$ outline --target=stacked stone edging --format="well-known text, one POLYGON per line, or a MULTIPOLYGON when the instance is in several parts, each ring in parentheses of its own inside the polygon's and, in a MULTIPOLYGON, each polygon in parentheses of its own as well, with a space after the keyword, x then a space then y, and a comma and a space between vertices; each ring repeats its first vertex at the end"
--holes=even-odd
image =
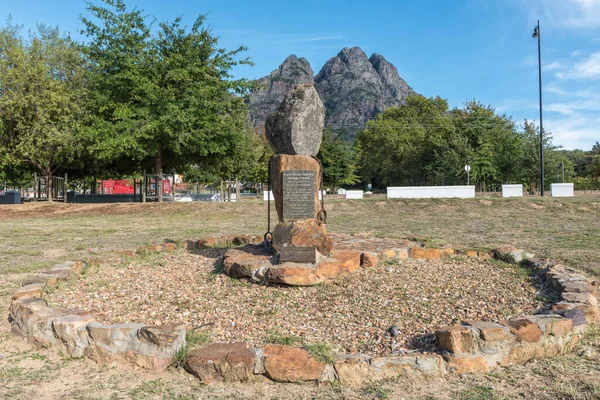
MULTIPOLYGON (((438 329, 435 334, 440 352, 436 354, 416 352, 374 358, 363 354, 338 354, 333 364, 325 364, 311 356, 307 350, 290 346, 268 345, 263 348, 247 348, 246 343, 216 343, 190 351, 184 367, 204 383, 221 382, 247 382, 264 377, 279 382, 317 381, 322 382, 338 381, 344 385, 355 386, 393 377, 424 378, 441 377, 449 373, 487 372, 496 368, 526 362, 533 359, 556 356, 572 350, 585 330, 598 320, 598 282, 549 259, 539 259, 513 246, 502 246, 492 252, 471 250, 429 249, 421 247, 385 250, 376 255, 366 251, 361 258, 363 268, 376 264, 379 258, 395 259, 412 258, 437 259, 455 253, 486 259, 492 257, 515 263, 524 263, 533 271, 546 277, 549 283, 561 290, 561 299, 540 314, 515 317, 503 323, 471 321, 438 329)), ((129 362, 149 371, 160 372, 170 365, 178 351, 186 347, 186 329, 177 325, 153 326, 138 324, 101 325, 91 316, 79 315, 68 310, 50 308, 42 298, 44 291, 73 274, 81 274, 88 263, 103 263, 100 259, 86 262, 69 261, 28 278, 13 294, 9 314, 13 332, 40 346, 61 346, 73 357, 86 356, 99 362, 114 361, 129 362)), ((219 246, 236 242, 240 245, 259 240, 251 235, 183 242, 183 248, 219 246)), ((131 256, 141 252, 172 251, 176 248, 174 242, 160 245, 140 247, 137 252, 125 251, 120 254, 131 256)))

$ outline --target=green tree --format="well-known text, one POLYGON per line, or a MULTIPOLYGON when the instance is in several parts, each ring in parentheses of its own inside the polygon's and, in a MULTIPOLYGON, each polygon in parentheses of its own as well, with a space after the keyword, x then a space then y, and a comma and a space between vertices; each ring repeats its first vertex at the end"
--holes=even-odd
MULTIPOLYGON (((247 127, 247 116, 243 98, 250 88, 249 81, 232 79, 230 70, 238 64, 250 64, 249 59, 237 60, 237 55, 245 50, 243 46, 231 52, 217 46, 218 40, 204 24, 205 16, 198 17, 190 29, 182 25, 180 17, 171 22, 160 22, 154 30, 140 9, 128 10, 122 0, 103 0, 103 5, 87 4, 93 18, 82 18, 85 28, 82 32, 90 39, 83 49, 91 64, 88 79, 95 93, 90 104, 94 117, 87 135, 90 155, 110 165, 116 160, 132 160, 124 164, 129 168, 148 168, 153 164, 158 176, 165 168, 174 171, 190 165, 209 168, 215 159, 234 159, 239 151, 238 140, 244 140, 247 127)), ((163 194, 159 191, 159 202, 163 194)))
POLYGON ((343 139, 343 133, 334 136, 330 128, 325 128, 323 132, 322 141, 317 158, 321 161, 323 169, 323 185, 331 187, 332 192, 335 192, 340 185, 352 185, 359 181, 356 172, 356 168, 354 162, 354 152, 350 143, 343 139))
POLYGON ((86 118, 86 106, 88 93, 84 76, 85 64, 77 45, 67 35, 61 35, 58 29, 39 25, 36 32, 25 38, 20 35, 20 27, 9 24, 0 31, 0 153, 3 157, 3 169, 5 174, 25 173, 29 171, 35 171, 46 177, 50 191, 51 177, 58 169, 63 168, 74 162, 82 148, 79 138, 83 122, 86 118))

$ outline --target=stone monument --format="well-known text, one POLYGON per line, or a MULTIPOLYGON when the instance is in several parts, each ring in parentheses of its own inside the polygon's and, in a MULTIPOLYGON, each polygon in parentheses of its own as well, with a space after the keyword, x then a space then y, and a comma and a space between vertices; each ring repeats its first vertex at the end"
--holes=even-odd
POLYGON ((352 250, 333 250, 332 240, 328 237, 325 227, 325 213, 319 200, 322 178, 321 164, 316 157, 321 144, 325 113, 324 107, 315 88, 310 84, 295 86, 286 96, 276 111, 267 117, 265 126, 267 138, 275 154, 271 159, 269 165, 270 182, 273 192, 278 219, 272 234, 272 246, 251 244, 226 251, 223 264, 223 273, 236 278, 248 277, 256 281, 301 286, 314 285, 356 271, 360 266, 361 252, 352 250))
POLYGON ((325 230, 325 225, 318 194, 321 187, 321 166, 316 157, 321 144, 325 113, 324 107, 315 88, 311 85, 298 85, 286 95, 282 103, 274 113, 268 116, 265 124, 266 136, 275 154, 269 164, 271 181, 279 223, 274 227, 273 238, 273 247, 280 255, 282 261, 303 262, 316 262, 320 256, 328 256, 332 249, 332 243, 325 230))

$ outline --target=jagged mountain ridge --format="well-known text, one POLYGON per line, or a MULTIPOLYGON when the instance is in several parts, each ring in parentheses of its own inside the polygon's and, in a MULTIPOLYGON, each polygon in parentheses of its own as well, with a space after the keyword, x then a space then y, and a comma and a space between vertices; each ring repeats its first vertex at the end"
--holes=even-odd
POLYGON ((363 127, 367 120, 374 117, 386 108, 401 105, 408 94, 415 92, 399 75, 396 67, 379 54, 373 54, 370 58, 358 47, 343 49, 334 57, 327 61, 315 77, 309 62, 304 58, 299 58, 294 55, 289 56, 275 71, 259 80, 260 88, 251 93, 249 105, 252 118, 257 125, 263 125, 267 115, 275 110, 285 95, 294 85, 307 83, 314 84, 326 108, 326 125, 331 127, 336 131, 347 130, 349 139, 353 139, 357 131, 363 127))

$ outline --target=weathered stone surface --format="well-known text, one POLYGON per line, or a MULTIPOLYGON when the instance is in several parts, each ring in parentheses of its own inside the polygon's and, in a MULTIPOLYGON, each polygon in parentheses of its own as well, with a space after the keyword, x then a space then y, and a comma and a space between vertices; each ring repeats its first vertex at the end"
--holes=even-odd
POLYGON ((96 320, 90 316, 69 315, 56 318, 51 322, 56 336, 66 346, 68 354, 74 357, 80 357, 84 354, 84 350, 89 346, 89 337, 86 329, 85 328, 88 324, 96 320))
POLYGON ((144 369, 154 372, 161 372, 170 364, 176 351, 185 345, 185 329, 179 326, 151 327, 138 324, 121 324, 106 326, 91 322, 86 329, 90 338, 90 344, 85 350, 85 354, 92 359, 99 361, 115 361, 130 362, 144 369))
POLYGON ((433 260, 438 260, 447 255, 447 254, 444 250, 416 247, 412 247, 410 250, 410 258, 416 259, 433 260))
POLYGON ((319 382, 322 383, 332 383, 336 381, 337 379, 337 375, 334 366, 329 364, 324 366, 324 368, 319 378, 319 382))
POLYGON ((56 276, 58 280, 66 280, 71 274, 72 273, 70 268, 66 266, 59 265, 59 266, 52 267, 51 270, 42 272, 44 273, 56 276))
POLYGON ((65 315, 65 312, 48 307, 45 301, 38 299, 21 299, 16 301, 13 314, 13 328, 16 332, 25 337, 31 342, 37 345, 49 345, 57 342, 52 326, 53 319, 65 315), (37 300, 35 301, 26 301, 28 300, 37 300))
POLYGON ((560 336, 565 336, 571 332, 572 328, 572 322, 570 319, 555 315, 536 315, 531 318, 538 326, 543 333, 547 335, 560 336))
POLYGON ((40 283, 44 284, 49 287, 55 287, 59 279, 54 275, 45 273, 41 273, 28 278, 27 278, 22 282, 22 286, 26 286, 31 284, 40 283))
POLYGON ((329 258, 325 259, 318 264, 317 271, 318 274, 327 278, 332 279, 347 273, 355 273, 360 267, 361 254, 359 251, 347 250, 335 250, 330 256, 329 258))
POLYGON ((478 257, 478 251, 476 250, 467 250, 463 253, 468 257, 478 257))
POLYGON ((22 298, 41 298, 44 290, 44 285, 40 283, 33 283, 35 284, 30 284, 22 287, 13 292, 12 299, 15 300, 22 298))
POLYGON ((379 260, 377 256, 371 253, 365 252, 361 254, 361 266, 367 268, 376 266, 379 260))
POLYGON ((595 306, 598 304, 597 299, 589 292, 580 293, 576 292, 563 292, 562 295, 563 300, 569 302, 580 303, 595 306))
POLYGON ((567 309, 565 310, 553 311, 555 313, 571 320, 573 328, 587 324, 587 321, 585 313, 582 309, 567 309))
POLYGON ((71 272, 77 274, 81 274, 83 271, 85 267, 85 263, 81 260, 69 260, 71 261, 67 261, 62 265, 68 266, 71 270, 71 272))
POLYGON ((134 250, 120 250, 115 253, 121 256, 132 257, 136 257, 137 255, 136 251, 134 250))
POLYGON ((217 245, 218 243, 218 239, 216 238, 205 238, 207 239, 199 240, 198 243, 198 247, 202 248, 213 247, 217 245))
POLYGON ((449 355, 445 356, 447 362, 447 366, 448 370, 458 373, 469 373, 476 372, 485 373, 489 371, 488 365, 487 364, 481 355, 469 355, 463 354, 461 355, 449 355))
POLYGON ((314 189, 313 193, 314 199, 314 209, 315 213, 314 217, 316 218, 318 212, 321 208, 318 193, 320 182, 320 163, 315 159, 308 156, 279 154, 273 157, 270 162, 271 174, 271 182, 274 198, 279 221, 284 221, 283 200, 283 171, 310 171, 314 172, 314 189))
POLYGON ((500 246, 493 250, 494 256, 500 259, 504 259, 504 257, 512 251, 517 250, 514 246, 510 245, 502 245, 504 246, 500 246))
POLYGON ((233 343, 231 344, 220 343, 209 345, 199 349, 191 351, 188 358, 185 363, 185 368, 203 383, 208 384, 215 382, 243 382, 251 380, 253 376, 255 357, 254 351, 248 350, 245 343, 233 343))
POLYGON ((176 244, 174 243, 165 243, 163 246, 165 252, 170 253, 176 250, 176 244))
POLYGON ((267 278, 270 282, 290 285, 295 286, 311 286, 323 282, 325 278, 317 274, 317 268, 304 264, 286 263, 276 267, 272 267, 267 270, 267 278))
POLYGON ((355 387, 361 386, 368 381, 370 372, 369 367, 369 359, 367 356, 360 354, 354 354, 350 355, 344 355, 339 358, 334 365, 338 378, 343 385, 355 387))
POLYGON ((282 222, 276 225, 273 232, 273 246, 278 252, 285 246, 315 247, 322 255, 329 255, 333 247, 333 243, 326 233, 324 224, 315 219, 306 219, 286 222, 282 222))
POLYGON ((292 347, 279 345, 267 345, 264 350, 265 368, 267 376, 275 381, 286 382, 314 381, 319 379, 325 366, 313 358, 304 350, 292 347))
POLYGON ((471 330, 463 326, 456 325, 439 328, 435 333, 438 347, 442 350, 445 350, 455 354, 468 353, 472 352, 474 349, 474 342, 471 330))
POLYGON ((480 337, 483 340, 489 342, 494 342, 503 341, 507 340, 507 334, 504 327, 502 325, 494 323, 481 321, 471 321, 467 324, 475 328, 479 331, 480 337))
POLYGON ((223 272, 227 275, 235 278, 246 277, 251 277, 255 271, 264 266, 269 267, 271 266, 270 258, 273 256, 273 250, 262 246, 249 244, 237 249, 231 249, 226 252, 223 263, 223 272))
POLYGON ((594 289, 592 285, 585 281, 580 281, 565 281, 560 283, 561 288, 565 292, 570 292, 585 293, 587 292, 592 293, 593 289, 594 289))
POLYGON ((198 246, 196 241, 190 240, 185 240, 183 243, 183 248, 187 250, 191 250, 197 248, 198 246))
POLYGON ((303 155, 308 156, 316 156, 320 147, 325 116, 325 109, 319 95, 313 86, 309 84, 296 85, 287 95, 274 113, 269 115, 266 120, 265 127, 266 136, 275 154, 303 155))
POLYGON ((438 355, 401 355, 399 356, 390 356, 373 358, 370 363, 370 370, 369 379, 373 381, 392 378, 400 376, 408 377, 421 376, 433 376, 438 377, 443 375, 445 370, 442 357, 438 355))
POLYGON ((542 336, 542 332, 536 323, 530 319, 525 317, 517 317, 519 318, 514 318, 508 321, 509 328, 511 333, 516 336, 516 340, 519 342, 538 342, 542 336))

